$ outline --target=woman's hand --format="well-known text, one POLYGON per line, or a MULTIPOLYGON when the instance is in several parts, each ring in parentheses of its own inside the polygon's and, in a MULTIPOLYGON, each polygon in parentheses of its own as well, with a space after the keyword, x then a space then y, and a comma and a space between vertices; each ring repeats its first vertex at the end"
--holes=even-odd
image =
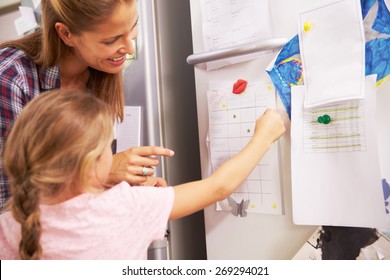
POLYGON ((155 156, 167 156, 172 157, 175 153, 171 150, 163 147, 153 146, 141 146, 139 147, 134 147, 119 153, 113 155, 113 162, 107 183, 110 185, 114 185, 119 183, 122 181, 126 181, 130 184, 136 186, 144 185, 157 186, 166 186, 167 184, 164 179, 156 177, 151 177, 155 173, 153 166, 159 166, 159 161, 155 156))

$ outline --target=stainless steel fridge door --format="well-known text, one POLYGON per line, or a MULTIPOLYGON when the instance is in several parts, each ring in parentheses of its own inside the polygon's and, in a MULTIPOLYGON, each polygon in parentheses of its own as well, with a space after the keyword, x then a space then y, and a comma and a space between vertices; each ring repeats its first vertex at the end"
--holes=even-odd
MULTIPOLYGON (((235 217, 229 212, 216 211, 216 205, 211 205, 204 210, 207 255, 208 259, 291 259, 314 231, 316 227, 294 225, 292 221, 291 204, 291 196, 289 155, 290 151, 289 139, 287 135, 281 141, 281 162, 286 215, 252 214, 244 218, 235 217)), ((253 60, 232 65, 212 71, 206 71, 203 63, 194 66, 196 79, 198 120, 202 176, 207 177, 210 172, 210 166, 206 139, 208 131, 208 107, 206 95, 210 81, 235 81, 240 78, 252 81, 271 82, 265 69, 275 55, 271 54, 253 60)), ((296 34, 295 25, 296 19, 295 15, 305 1, 300 1, 292 3, 284 0, 269 0, 270 5, 275 14, 271 19, 274 27, 273 34, 276 38, 280 37, 289 39, 296 34)), ((193 54, 205 53, 202 35, 202 22, 200 0, 190 0, 191 8, 193 43, 193 54)), ((275 45, 280 45, 278 39, 275 45)))

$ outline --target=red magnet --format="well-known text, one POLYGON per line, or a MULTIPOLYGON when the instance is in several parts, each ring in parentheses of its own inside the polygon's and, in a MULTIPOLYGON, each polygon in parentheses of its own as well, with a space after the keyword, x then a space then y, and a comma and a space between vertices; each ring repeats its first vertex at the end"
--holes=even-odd
POLYGON ((233 93, 236 94, 240 94, 245 90, 247 85, 247 81, 240 79, 239 79, 234 83, 233 88, 233 93))

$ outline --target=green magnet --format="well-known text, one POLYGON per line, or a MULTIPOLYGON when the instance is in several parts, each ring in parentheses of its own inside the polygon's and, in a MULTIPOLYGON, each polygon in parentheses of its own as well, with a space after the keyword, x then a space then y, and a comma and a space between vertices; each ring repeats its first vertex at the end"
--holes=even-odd
POLYGON ((323 118, 323 123, 325 124, 329 124, 331 120, 331 119, 329 115, 324 115, 323 118))
POLYGON ((331 120, 330 116, 326 114, 322 116, 319 116, 317 120, 319 122, 317 123, 329 124, 331 120))

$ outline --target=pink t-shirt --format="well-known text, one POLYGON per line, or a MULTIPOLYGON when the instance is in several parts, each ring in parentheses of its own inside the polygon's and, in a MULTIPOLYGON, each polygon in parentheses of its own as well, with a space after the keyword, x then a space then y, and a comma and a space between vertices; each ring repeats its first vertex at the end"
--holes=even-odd
MULTIPOLYGON (((123 182, 100 194, 85 193, 60 204, 54 205, 41 205, 41 223, 42 227, 41 244, 43 250, 42 259, 93 259, 114 260, 147 259, 147 250, 152 241, 163 238, 167 227, 167 223, 173 204, 174 192, 172 187, 130 187, 127 183, 123 182)), ((18 248, 20 240, 20 224, 13 219, 12 214, 8 211, 0 215, 0 259, 19 259, 18 248)))

